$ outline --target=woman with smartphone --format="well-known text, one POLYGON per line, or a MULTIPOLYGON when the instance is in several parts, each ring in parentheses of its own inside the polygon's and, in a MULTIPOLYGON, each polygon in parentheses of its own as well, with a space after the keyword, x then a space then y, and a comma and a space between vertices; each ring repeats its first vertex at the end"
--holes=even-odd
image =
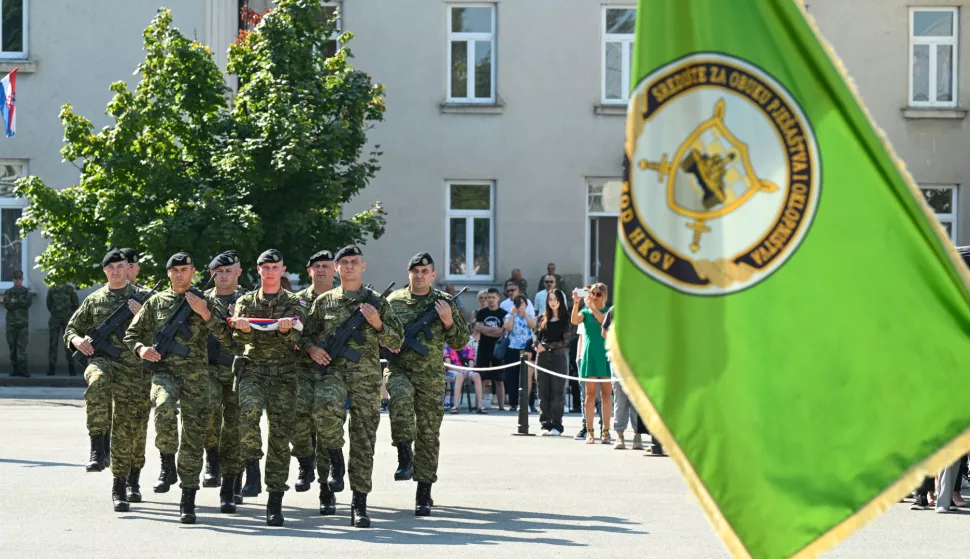
MULTIPOLYGON (((607 290, 606 284, 598 283, 583 290, 575 289, 572 296, 574 303, 571 314, 572 325, 584 325, 584 336, 580 374, 581 379, 611 379, 611 373, 606 354, 605 341, 600 330, 604 319, 607 290), (582 300, 585 304, 585 308, 580 309, 582 300)), ((612 385, 608 382, 587 382, 584 402, 586 426, 586 444, 595 444, 593 421, 597 391, 599 390, 602 403, 601 411, 602 417, 601 440, 602 444, 612 444, 609 428, 612 408, 612 385)))
MULTIPOLYGON (((512 311, 505 319, 504 330, 509 333, 509 342, 506 357, 506 363, 519 362, 520 352, 525 350, 533 334, 532 330, 536 324, 534 317, 528 311, 528 301, 526 297, 520 294, 514 297, 512 311)), ((511 367, 506 369, 506 391, 508 395, 510 406, 510 411, 517 411, 519 391, 519 372, 518 368, 511 367)), ((529 368, 530 375, 526 395, 526 401, 531 390, 533 370, 529 368)), ((527 405, 529 402, 521 402, 521 405, 527 405)))

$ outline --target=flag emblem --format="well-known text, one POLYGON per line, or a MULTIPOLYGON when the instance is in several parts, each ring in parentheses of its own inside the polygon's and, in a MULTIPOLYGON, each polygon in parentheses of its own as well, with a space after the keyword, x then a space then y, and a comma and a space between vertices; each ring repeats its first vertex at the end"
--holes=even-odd
POLYGON ((697 53, 670 63, 647 75, 632 93, 628 117, 631 142, 627 145, 626 178, 621 199, 621 239, 625 252, 644 273, 686 294, 719 295, 737 292, 765 280, 791 257, 808 231, 819 201, 821 167, 816 140, 806 117, 794 99, 776 80, 759 68, 736 57, 715 53, 697 53))

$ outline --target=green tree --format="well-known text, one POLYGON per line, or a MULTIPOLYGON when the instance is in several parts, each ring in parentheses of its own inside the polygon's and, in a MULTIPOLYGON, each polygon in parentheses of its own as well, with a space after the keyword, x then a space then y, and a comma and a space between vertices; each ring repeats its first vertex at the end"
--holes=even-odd
POLYGON ((30 201, 19 224, 25 233, 39 229, 50 242, 37 260, 52 282, 73 282, 84 288, 102 281, 99 262, 107 247, 133 246, 144 252, 143 276, 147 282, 163 277, 165 260, 173 253, 185 249, 197 257, 202 270, 211 256, 230 247, 238 251, 250 274, 258 251, 271 247, 282 249, 293 271, 303 272, 301 263, 313 252, 381 236, 385 223, 380 204, 345 220, 340 210, 377 172, 376 151, 360 162, 369 126, 383 118, 383 89, 348 65, 350 33, 341 35, 342 48, 330 59, 319 57, 320 45, 335 31, 335 22, 325 20, 319 0, 284 0, 230 50, 230 71, 244 83, 230 108, 224 76, 215 64, 209 48, 186 38, 173 26, 170 11, 161 9, 145 32, 146 59, 137 67, 142 79, 132 92, 123 81, 110 85, 114 96, 106 110, 114 122, 95 134, 92 123, 65 105, 60 114, 65 130, 64 157, 80 169, 80 182, 60 191, 50 188, 38 176, 18 180, 15 191, 30 201))

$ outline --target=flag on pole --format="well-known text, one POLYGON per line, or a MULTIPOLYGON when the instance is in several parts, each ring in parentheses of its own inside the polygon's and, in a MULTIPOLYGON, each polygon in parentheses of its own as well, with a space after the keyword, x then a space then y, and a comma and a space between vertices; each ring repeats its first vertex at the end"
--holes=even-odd
POLYGON ((16 114, 15 110, 16 74, 19 68, 16 68, 0 81, 0 95, 2 95, 2 105, 0 105, 0 110, 4 123, 6 136, 11 137, 15 135, 16 129, 16 114))
POLYGON ((626 177, 621 196, 611 352, 625 386, 649 426, 680 469, 721 537, 734 556, 761 559, 817 556, 872 519, 970 449, 970 407, 950 402, 951 387, 970 386, 970 277, 947 236, 863 106, 842 66, 800 5, 792 0, 639 0, 625 150, 626 177))

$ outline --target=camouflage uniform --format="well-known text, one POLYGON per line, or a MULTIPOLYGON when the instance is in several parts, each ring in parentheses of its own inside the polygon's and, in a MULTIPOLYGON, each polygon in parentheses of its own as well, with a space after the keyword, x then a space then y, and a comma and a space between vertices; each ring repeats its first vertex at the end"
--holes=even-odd
MULTIPOLYGON (((268 422, 267 453, 265 480, 268 493, 285 492, 290 488, 286 485, 289 469, 289 441, 297 389, 294 352, 302 333, 293 327, 288 333, 252 331, 244 333, 237 329, 232 332, 234 341, 243 346, 243 370, 238 388, 242 455, 244 459, 258 459, 262 454, 259 424, 263 408, 266 408, 268 422)), ((273 297, 267 299, 260 289, 243 296, 237 301, 233 315, 238 318, 297 318, 304 323, 307 303, 283 288, 273 297)))
MULTIPOLYGON (((239 404, 234 385, 235 379, 232 366, 209 361, 208 367, 211 390, 216 399, 211 409, 206 428, 204 447, 208 449, 219 448, 221 469, 226 475, 238 475, 242 473, 242 461, 240 453, 239 404)), ((206 296, 213 299, 223 316, 230 316, 234 303, 247 292, 241 287, 231 294, 223 296, 216 295, 216 289, 213 288, 206 292, 206 296)), ((242 348, 238 344, 220 345, 220 351, 237 356, 242 354, 242 348)))
POLYGON ((79 301, 77 293, 72 285, 62 285, 49 288, 47 293, 46 304, 50 313, 49 324, 49 346, 48 351, 49 363, 48 374, 54 374, 59 351, 64 351, 70 374, 75 374, 75 366, 71 357, 72 351, 70 344, 63 344, 62 338, 69 319, 79 307, 79 301))
MULTIPOLYGON (((314 395, 317 373, 312 367, 312 362, 305 352, 299 352, 296 363, 297 377, 297 389, 295 410, 290 439, 293 457, 300 458, 314 456, 314 446, 313 442, 316 432, 313 416, 314 395)), ((312 285, 294 294, 299 298, 311 304, 318 296, 312 285)))
POLYGON ((386 300, 372 290, 347 291, 338 287, 318 297, 313 303, 304 335, 301 340, 301 350, 305 352, 315 341, 322 340, 355 312, 365 300, 365 295, 377 300, 375 306, 383 323, 383 332, 377 333, 366 321, 361 330, 364 338, 362 346, 350 339, 349 346, 362 354, 359 362, 355 363, 343 357, 332 357, 327 374, 316 382, 315 392, 314 415, 318 437, 317 466, 321 479, 325 479, 330 467, 330 460, 326 450, 343 448, 344 442, 344 424, 347 414, 345 402, 350 395, 350 454, 348 471, 352 490, 363 493, 370 493, 376 431, 380 420, 380 390, 382 378, 378 343, 395 350, 401 346, 403 330, 402 323, 386 300))
MULTIPOLYGON (((168 354, 158 364, 152 376, 151 398, 155 408, 154 422, 156 433, 156 446, 162 454, 178 454, 177 472, 183 489, 198 489, 203 460, 203 447, 206 425, 215 398, 212 393, 207 364, 207 338, 209 333, 215 334, 220 343, 229 343, 229 329, 216 301, 206 296, 211 318, 206 321, 192 311, 186 323, 192 334, 189 338, 178 340, 189 348, 189 355, 184 357, 173 353, 168 354), (176 404, 180 400, 182 413, 181 446, 176 404)), ((134 318, 125 335, 124 342, 136 355, 143 346, 151 347, 154 333, 164 325, 184 299, 184 295, 167 289, 153 295, 134 318)))
MULTIPOLYGON (((414 479, 419 482, 436 483, 439 448, 439 433, 444 411, 442 400, 446 387, 443 364, 443 350, 446 343, 457 350, 463 348, 469 342, 469 329, 463 313, 452 303, 453 325, 446 331, 440 319, 431 324, 432 340, 425 340, 422 334, 417 340, 428 347, 428 353, 423 356, 409 349, 403 349, 389 363, 387 377, 387 390, 390 397, 389 413, 391 423, 392 445, 415 442, 414 455, 414 479)), ((447 293, 432 289, 428 295, 417 296, 407 287, 396 291, 389 296, 388 301, 401 321, 406 325, 418 318, 429 309, 433 309, 436 301, 448 297, 447 293)))
MULTIPOLYGON (((111 434, 111 471, 115 477, 126 477, 132 468, 143 468, 145 461, 145 443, 148 419, 151 407, 149 396, 151 388, 151 375, 145 371, 141 360, 129 351, 117 334, 109 336, 110 343, 123 351, 117 360, 98 353, 89 359, 84 374, 88 387, 85 392, 88 432, 92 435, 111 434), (114 422, 111 421, 112 399, 114 403, 114 422)), ((146 293, 143 289, 127 284, 123 289, 112 290, 105 286, 88 295, 66 325, 64 343, 72 348, 70 341, 75 337, 84 337, 89 330, 102 323, 116 310, 137 295, 143 297, 146 293)))
POLYGON ((3 293, 3 304, 6 311, 6 335, 10 353, 12 369, 16 375, 27 375, 26 352, 28 341, 28 312, 31 301, 30 292, 24 287, 11 287, 3 293))

